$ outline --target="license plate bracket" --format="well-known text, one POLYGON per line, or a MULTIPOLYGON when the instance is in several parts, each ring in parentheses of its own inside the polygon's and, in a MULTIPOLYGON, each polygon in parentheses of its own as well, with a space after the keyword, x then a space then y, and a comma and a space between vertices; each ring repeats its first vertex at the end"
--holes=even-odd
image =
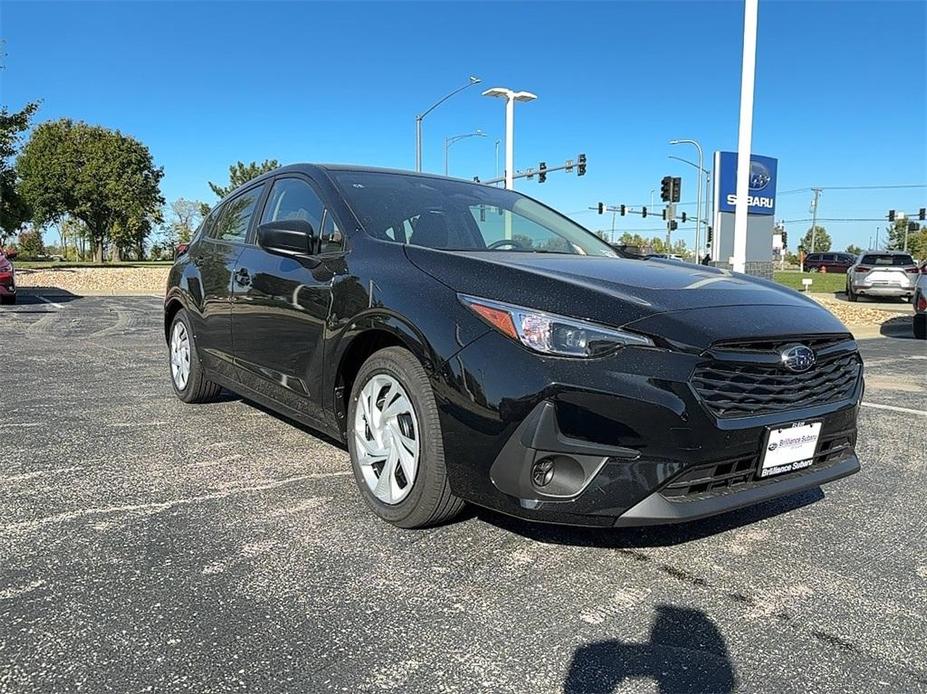
POLYGON ((757 473, 758 478, 765 478, 809 467, 813 464, 814 458, 817 451, 822 425, 822 421, 803 421, 780 426, 768 427, 764 440, 763 451, 757 473))

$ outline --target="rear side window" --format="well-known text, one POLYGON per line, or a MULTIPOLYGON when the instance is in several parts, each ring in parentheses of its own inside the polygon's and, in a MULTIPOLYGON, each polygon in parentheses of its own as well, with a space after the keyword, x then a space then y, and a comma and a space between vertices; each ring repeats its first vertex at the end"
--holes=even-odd
POLYGON ((252 217, 256 206, 264 190, 263 185, 250 190, 235 198, 223 204, 214 228, 209 231, 209 236, 215 239, 241 243, 245 241, 252 217))
POLYGON ((912 256, 901 254, 866 254, 861 261, 861 265, 888 266, 903 266, 915 264, 912 256))
POLYGON ((312 187, 304 179, 294 178, 277 179, 274 184, 267 202, 265 206, 261 223, 282 220, 302 219, 308 221, 316 233, 320 233, 321 223, 324 206, 321 199, 312 187))
POLYGON ((822 259, 822 254, 818 253, 812 253, 807 256, 807 261, 818 261, 822 259))

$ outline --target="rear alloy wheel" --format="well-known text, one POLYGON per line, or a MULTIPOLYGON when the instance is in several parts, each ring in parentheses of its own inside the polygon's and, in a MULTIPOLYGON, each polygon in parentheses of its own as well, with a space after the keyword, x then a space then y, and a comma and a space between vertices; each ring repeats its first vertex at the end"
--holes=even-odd
POLYGON ((418 360, 406 349, 391 347, 375 353, 364 363, 354 381, 348 411, 348 446, 357 485, 368 506, 382 519, 403 528, 420 528, 444 522, 461 512, 463 502, 451 493, 444 463, 444 448, 435 400, 427 375, 418 360))
POLYGON ((182 401, 189 403, 201 403, 215 400, 222 388, 207 379, 196 352, 192 330, 186 310, 180 309, 174 317, 171 326, 169 344, 169 353, 172 384, 175 392, 182 401))

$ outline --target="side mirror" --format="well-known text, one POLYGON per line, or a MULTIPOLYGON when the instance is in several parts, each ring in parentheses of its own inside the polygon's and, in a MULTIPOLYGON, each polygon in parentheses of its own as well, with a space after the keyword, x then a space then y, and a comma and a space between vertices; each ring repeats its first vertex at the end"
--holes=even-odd
POLYGON ((301 219, 289 219, 270 222, 260 225, 257 229, 257 239, 260 247, 270 252, 288 255, 298 255, 303 256, 313 254, 315 246, 316 234, 312 226, 308 221, 301 219))

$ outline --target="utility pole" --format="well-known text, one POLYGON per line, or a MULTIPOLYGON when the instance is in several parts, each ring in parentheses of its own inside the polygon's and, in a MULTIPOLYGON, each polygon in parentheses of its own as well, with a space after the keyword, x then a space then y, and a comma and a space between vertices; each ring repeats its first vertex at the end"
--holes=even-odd
POLYGON ((809 252, 816 252, 815 248, 816 236, 816 217, 817 213, 819 196, 821 192, 821 188, 813 187, 814 196, 811 207, 812 217, 812 223, 811 246, 809 252))
POLYGON ((744 0, 744 19, 740 100, 740 111, 738 135, 738 161, 736 181, 736 199, 732 265, 733 272, 745 273, 747 241, 747 232, 749 205, 749 181, 752 135, 755 73, 758 0, 744 0))

